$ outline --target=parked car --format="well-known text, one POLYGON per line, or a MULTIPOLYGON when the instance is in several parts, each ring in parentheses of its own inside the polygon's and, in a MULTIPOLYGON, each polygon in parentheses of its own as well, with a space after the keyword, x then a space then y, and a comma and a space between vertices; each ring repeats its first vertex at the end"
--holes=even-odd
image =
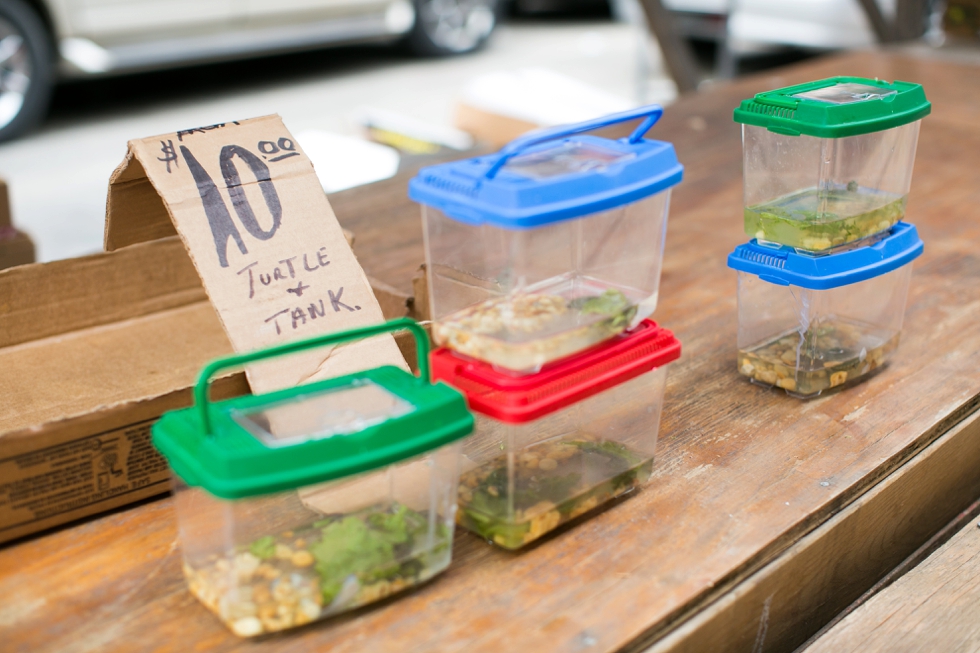
POLYGON ((329 45, 371 41, 404 43, 421 55, 447 55, 469 52, 483 46, 496 24, 496 0, 0 0, 0 141, 8 140, 34 127, 45 114, 53 86, 62 79, 109 75, 254 56, 258 54, 308 49, 329 45))

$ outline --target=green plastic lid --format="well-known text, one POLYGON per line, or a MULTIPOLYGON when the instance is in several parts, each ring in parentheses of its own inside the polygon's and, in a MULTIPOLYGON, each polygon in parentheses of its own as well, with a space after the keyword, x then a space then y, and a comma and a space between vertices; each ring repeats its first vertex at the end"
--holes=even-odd
POLYGON ((473 430, 474 421, 462 394, 445 384, 430 382, 428 337, 414 320, 404 318, 384 324, 346 331, 213 361, 202 370, 194 390, 195 406, 167 413, 152 427, 152 442, 183 481, 224 499, 235 499, 294 489, 379 468, 409 459, 465 437, 473 430), (258 396, 246 396, 214 403, 208 400, 209 380, 220 370, 317 347, 404 329, 410 330, 416 338, 420 377, 390 365, 258 396))
POLYGON ((797 136, 801 134, 825 138, 838 138, 876 132, 896 127, 921 119, 930 113, 931 107, 921 85, 902 81, 889 82, 865 78, 841 76, 760 93, 751 99, 743 100, 734 113, 735 122, 763 127, 775 133, 797 136))

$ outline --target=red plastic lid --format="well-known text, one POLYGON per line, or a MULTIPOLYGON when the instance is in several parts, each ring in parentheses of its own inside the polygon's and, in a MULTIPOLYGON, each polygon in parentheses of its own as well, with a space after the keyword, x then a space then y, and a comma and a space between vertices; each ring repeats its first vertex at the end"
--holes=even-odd
POLYGON ((661 328, 653 320, 644 320, 632 330, 591 349, 545 366, 538 373, 522 376, 513 376, 495 369, 488 363, 460 357, 448 348, 439 348, 431 354, 432 377, 446 382, 464 393, 472 410, 507 423, 521 423, 534 420, 608 389, 675 360, 680 356, 681 345, 670 330, 661 328))

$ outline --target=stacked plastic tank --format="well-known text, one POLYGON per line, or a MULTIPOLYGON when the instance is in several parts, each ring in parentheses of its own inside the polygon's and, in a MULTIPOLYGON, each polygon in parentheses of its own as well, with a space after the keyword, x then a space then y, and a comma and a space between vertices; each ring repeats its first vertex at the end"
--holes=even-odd
POLYGON ((672 334, 649 319, 657 305, 670 193, 684 173, 671 144, 643 138, 663 112, 659 106, 649 106, 602 119, 533 133, 512 142, 496 154, 424 168, 409 185, 409 196, 422 205, 433 338, 441 347, 432 354, 433 375, 463 392, 477 419, 476 433, 464 442, 457 522, 501 547, 515 549, 647 481, 651 472, 668 363, 680 356, 680 344, 672 334), (640 125, 627 137, 613 140, 586 132, 637 119, 640 125))
POLYGON ((750 241, 737 247, 728 259, 728 266, 738 271, 738 370, 756 383, 781 388, 802 399, 853 382, 885 364, 898 345, 911 273, 911 263, 924 249, 915 228, 905 217, 920 122, 932 109, 920 84, 849 77, 837 77, 762 93, 742 102, 733 117, 743 126, 744 226, 750 241))

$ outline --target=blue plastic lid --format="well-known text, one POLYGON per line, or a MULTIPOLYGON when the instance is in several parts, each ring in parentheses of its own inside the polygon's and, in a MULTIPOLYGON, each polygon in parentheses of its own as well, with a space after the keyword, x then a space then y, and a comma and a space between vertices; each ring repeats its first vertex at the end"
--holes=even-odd
POLYGON ((779 285, 791 285, 814 290, 825 290, 855 283, 879 276, 903 266, 918 257, 923 252, 923 244, 914 225, 900 221, 892 229, 889 235, 874 244, 834 254, 815 256, 797 253, 794 248, 787 246, 778 248, 759 245, 755 239, 738 247, 728 256, 728 266, 736 270, 755 274, 765 281, 779 285))
POLYGON ((535 132, 514 140, 495 154, 423 168, 409 184, 409 198, 437 208, 453 219, 470 224, 488 224, 507 229, 526 229, 575 218, 635 202, 678 184, 683 176, 683 166, 679 164, 672 144, 642 138, 663 114, 660 106, 650 105, 587 122, 535 132), (646 118, 629 137, 617 140, 578 134, 640 118, 646 118))

